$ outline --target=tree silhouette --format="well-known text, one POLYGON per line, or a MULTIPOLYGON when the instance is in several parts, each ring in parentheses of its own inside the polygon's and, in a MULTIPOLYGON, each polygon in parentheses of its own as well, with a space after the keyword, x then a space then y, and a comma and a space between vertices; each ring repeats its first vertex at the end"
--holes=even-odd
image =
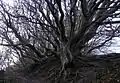
POLYGON ((43 62, 40 64, 51 63, 56 63, 61 64, 61 73, 67 69, 73 67, 75 63, 76 64, 77 64, 76 60, 82 60, 84 59, 80 57, 86 56, 90 54, 95 50, 105 46, 109 46, 110 45, 110 41, 115 37, 119 37, 119 26, 119 21, 113 21, 114 18, 119 18, 120 1, 118 0, 20 0, 16 1, 15 3, 14 1, 14 6, 5 5, 1 0, 0 5, 0 18, 1 16, 0 25, 0 33, 1 43, 0 43, 2 46, 6 46, 11 50, 11 54, 16 55, 18 55, 20 60, 25 67, 25 64, 26 58, 32 60, 36 63, 38 63, 43 62))

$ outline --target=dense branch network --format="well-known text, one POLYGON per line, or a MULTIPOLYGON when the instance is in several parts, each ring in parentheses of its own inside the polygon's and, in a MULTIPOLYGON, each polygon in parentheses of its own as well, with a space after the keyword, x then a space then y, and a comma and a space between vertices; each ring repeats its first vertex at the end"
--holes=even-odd
POLYGON ((66 65, 74 61, 75 57, 78 56, 82 56, 90 53, 94 50, 99 48, 103 46, 114 37, 120 36, 119 35, 119 28, 120 27, 112 25, 115 23, 119 23, 119 21, 114 21, 110 20, 119 17, 119 13, 115 12, 119 12, 119 8, 120 2, 119 0, 19 0, 15 2, 14 6, 9 6, 4 4, 3 1, 0 1, 0 18, 1 16, 0 23, 1 21, 0 28, 0 35, 1 41, 0 45, 5 46, 6 46, 12 50, 10 51, 19 55, 19 58, 28 58, 34 61, 35 62, 39 62, 41 59, 46 58, 53 57, 57 59, 55 60, 61 61, 62 66, 62 70, 64 70, 66 65), (107 35, 104 33, 110 34, 112 35, 107 35), (105 37, 102 39, 103 35, 105 37), (102 31, 105 30, 107 31, 102 31), (105 42, 100 42, 103 41, 105 42))

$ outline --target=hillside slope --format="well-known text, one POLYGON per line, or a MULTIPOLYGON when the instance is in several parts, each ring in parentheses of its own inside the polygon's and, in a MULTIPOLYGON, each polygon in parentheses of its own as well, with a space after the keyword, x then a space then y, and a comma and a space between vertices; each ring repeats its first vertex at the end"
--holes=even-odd
MULTIPOLYGON (((51 56, 51 61, 49 58, 49 60, 47 59, 40 62, 42 63, 32 64, 26 69, 20 72, 17 72, 20 70, 16 70, 15 76, 13 77, 13 74, 11 77, 14 78, 16 83, 18 80, 22 80, 21 83, 25 83, 28 80, 32 80, 31 83, 120 83, 120 54, 116 53, 112 53, 110 54, 98 56, 84 57, 76 57, 76 58, 73 63, 73 65, 72 67, 68 67, 65 71, 61 71, 61 69, 59 61, 56 61, 56 59, 52 57, 51 56)), ((10 76, 10 75, 12 74, 7 75, 9 74, 7 72, 6 77, 10 76)), ((12 82, 11 82, 9 83, 14 83, 12 82)))

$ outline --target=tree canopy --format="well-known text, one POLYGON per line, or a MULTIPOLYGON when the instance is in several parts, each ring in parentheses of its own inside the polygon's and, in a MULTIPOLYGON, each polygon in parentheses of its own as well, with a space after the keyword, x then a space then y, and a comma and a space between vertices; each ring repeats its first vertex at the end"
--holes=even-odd
MULTIPOLYGON (((7 59, 13 56, 17 57, 22 66, 24 67, 29 64, 25 64, 27 63, 33 63, 41 65, 44 64, 45 67, 51 66, 51 65, 55 64, 61 68, 60 74, 64 73, 65 74, 64 70, 65 71, 69 68, 73 67, 73 65, 77 64, 77 61, 83 61, 84 63, 84 57, 91 55, 97 49, 101 50, 104 47, 109 47, 111 43, 111 40, 115 37, 119 37, 120 35, 120 29, 119 20, 114 20, 115 18, 119 19, 120 13, 120 1, 118 0, 15 0, 13 5, 12 6, 4 3, 2 0, 0 0, 0 45, 6 47, 7 51, 5 52, 6 56, 10 56, 7 59)), ((6 57, 3 58, 6 59, 6 57)))

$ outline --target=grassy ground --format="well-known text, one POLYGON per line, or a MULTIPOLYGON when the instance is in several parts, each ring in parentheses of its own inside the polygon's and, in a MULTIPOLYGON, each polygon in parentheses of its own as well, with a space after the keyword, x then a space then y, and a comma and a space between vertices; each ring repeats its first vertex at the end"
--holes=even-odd
MULTIPOLYGON (((63 73, 59 73, 61 72, 61 67, 59 63, 54 61, 48 63, 50 64, 44 64, 44 65, 39 67, 39 64, 38 66, 36 70, 37 71, 32 71, 27 74, 24 73, 26 72, 20 72, 22 73, 28 76, 27 77, 26 79, 30 80, 28 81, 32 80, 31 83, 120 83, 120 54, 112 53, 114 54, 103 55, 99 56, 83 57, 77 57, 74 61, 74 66, 75 67, 66 69, 63 73)), ((19 80, 23 80, 24 79, 19 78, 19 80)), ((14 82, 6 82, 9 83, 14 83, 14 82)), ((23 74, 23 78, 25 78, 25 77, 23 74)), ((0 82, 0 83, 4 83, 5 82, 0 82)), ((11 80, 9 81, 13 81, 15 80, 11 80)), ((16 81, 15 83, 18 83, 16 81)), ((18 78, 13 78, 16 79, 18 78)), ((23 83, 25 83, 24 81, 23 83)), ((19 83, 20 81, 18 82, 19 83)), ((21 82, 22 83, 22 81, 21 82)))

